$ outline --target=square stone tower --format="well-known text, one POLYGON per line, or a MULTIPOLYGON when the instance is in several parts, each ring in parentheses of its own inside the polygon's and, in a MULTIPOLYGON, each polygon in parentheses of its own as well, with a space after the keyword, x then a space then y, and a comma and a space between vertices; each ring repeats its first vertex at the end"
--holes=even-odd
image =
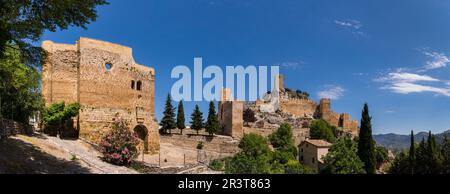
POLYGON ((230 136, 234 138, 239 138, 243 137, 244 133, 243 128, 243 116, 244 102, 238 101, 232 101, 231 91, 228 89, 222 89, 221 100, 219 103, 219 111, 218 115, 220 123, 223 128, 223 134, 230 136))
POLYGON ((159 148, 159 135, 154 110, 154 88, 155 73, 154 69, 136 63, 132 55, 132 49, 125 46, 87 38, 81 38, 73 45, 59 44, 48 41, 42 42, 42 48, 49 53, 43 65, 42 74, 42 94, 46 105, 63 101, 67 103, 79 102, 81 106, 79 117, 76 121, 80 137, 94 143, 99 143, 101 137, 109 129, 116 118, 121 118, 129 124, 130 129, 135 131, 141 140, 144 148, 150 152, 156 152, 159 148))

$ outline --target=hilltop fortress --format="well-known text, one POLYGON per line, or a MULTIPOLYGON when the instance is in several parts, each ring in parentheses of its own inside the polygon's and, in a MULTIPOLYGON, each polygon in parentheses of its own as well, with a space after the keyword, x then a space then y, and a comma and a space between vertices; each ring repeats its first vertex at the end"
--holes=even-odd
POLYGON ((64 102, 69 103, 78 102, 81 106, 79 117, 75 121, 75 127, 79 132, 80 137, 94 143, 99 143, 100 138, 116 119, 120 117, 128 123, 130 128, 137 133, 145 150, 152 152, 159 150, 159 134, 154 110, 154 85, 155 73, 154 69, 136 63, 133 58, 131 48, 107 42, 85 38, 81 38, 73 45, 59 44, 48 41, 42 42, 42 47, 48 54, 42 68, 42 94, 47 106, 53 103, 64 102))
POLYGON ((319 104, 309 99, 309 96, 298 91, 292 91, 284 86, 284 79, 283 75, 278 75, 275 80, 275 86, 273 91, 266 94, 262 99, 255 102, 246 102, 234 101, 231 96, 231 92, 227 89, 222 90, 221 102, 219 102, 219 119, 224 127, 224 134, 237 138, 241 137, 247 133, 255 133, 266 136, 273 132, 283 123, 287 123, 293 126, 295 139, 297 144, 309 138, 309 127, 312 121, 316 119, 323 119, 336 128, 340 134, 338 135, 344 135, 356 137, 359 133, 358 122, 351 119, 350 115, 346 113, 337 113, 331 110, 331 99, 321 99, 319 104), (243 111, 248 108, 255 112, 257 121, 244 126, 242 117, 243 111))

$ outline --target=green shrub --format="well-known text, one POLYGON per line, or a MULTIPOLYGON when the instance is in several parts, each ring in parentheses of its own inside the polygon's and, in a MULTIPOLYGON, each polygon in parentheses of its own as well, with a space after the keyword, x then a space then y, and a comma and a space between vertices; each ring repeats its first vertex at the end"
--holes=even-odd
POLYGON ((213 170, 220 171, 224 170, 225 165, 224 162, 225 161, 219 160, 212 160, 209 164, 209 168, 213 170))
POLYGON ((60 134, 61 137, 76 137, 77 135, 73 128, 72 118, 78 116, 80 107, 80 103, 73 103, 66 106, 64 101, 60 103, 55 103, 51 105, 44 110, 43 115, 44 133, 54 136, 60 134))
POLYGON ((310 126, 310 135, 312 139, 323 139, 329 142, 333 142, 332 143, 336 141, 336 138, 334 132, 335 132, 335 128, 329 124, 324 120, 320 119, 320 120, 314 120, 310 126))

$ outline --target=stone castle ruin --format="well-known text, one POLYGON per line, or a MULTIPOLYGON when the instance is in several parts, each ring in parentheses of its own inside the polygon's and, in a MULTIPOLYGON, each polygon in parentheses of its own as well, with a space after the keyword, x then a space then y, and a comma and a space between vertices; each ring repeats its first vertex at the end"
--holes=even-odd
POLYGON ((137 133, 142 142, 141 148, 151 152, 159 151, 159 137, 154 106, 155 73, 154 69, 136 63, 133 58, 131 48, 107 42, 85 38, 81 38, 73 45, 59 44, 48 41, 42 42, 42 47, 48 54, 42 68, 42 94, 46 105, 61 102, 71 103, 78 102, 81 106, 80 113, 75 122, 75 127, 79 132, 80 137, 93 143, 99 143, 100 138, 117 118, 121 118, 126 121, 131 129, 137 133))
POLYGON ((283 123, 287 123, 293 126, 295 139, 297 144, 309 138, 309 127, 312 121, 316 119, 322 119, 326 121, 331 125, 337 128, 341 135, 349 135, 354 137, 358 136, 359 130, 357 121, 351 119, 350 115, 346 113, 337 113, 331 110, 331 99, 321 99, 319 104, 309 99, 309 95, 305 93, 297 91, 292 91, 284 86, 284 79, 283 75, 276 75, 275 84, 273 91, 266 94, 262 99, 255 102, 243 102, 233 101, 230 95, 231 92, 227 89, 222 89, 222 100, 219 104, 219 119, 223 125, 225 135, 240 137, 244 134, 249 133, 255 133, 266 136, 273 132, 283 123), (250 126, 243 126, 242 111, 248 108, 252 109, 255 113, 257 121, 248 125, 250 126))

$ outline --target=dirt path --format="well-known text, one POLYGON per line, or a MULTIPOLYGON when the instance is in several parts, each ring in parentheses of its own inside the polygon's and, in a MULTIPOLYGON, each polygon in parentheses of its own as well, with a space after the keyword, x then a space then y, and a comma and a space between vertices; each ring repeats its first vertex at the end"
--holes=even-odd
POLYGON ((4 140, 0 142, 0 173, 27 174, 88 174, 92 173, 101 174, 105 173, 118 174, 133 174, 137 172, 125 167, 120 167, 104 162, 99 158, 100 154, 88 144, 78 140, 64 140, 54 137, 50 137, 40 134, 36 134, 32 137, 24 136, 20 135, 4 140))

